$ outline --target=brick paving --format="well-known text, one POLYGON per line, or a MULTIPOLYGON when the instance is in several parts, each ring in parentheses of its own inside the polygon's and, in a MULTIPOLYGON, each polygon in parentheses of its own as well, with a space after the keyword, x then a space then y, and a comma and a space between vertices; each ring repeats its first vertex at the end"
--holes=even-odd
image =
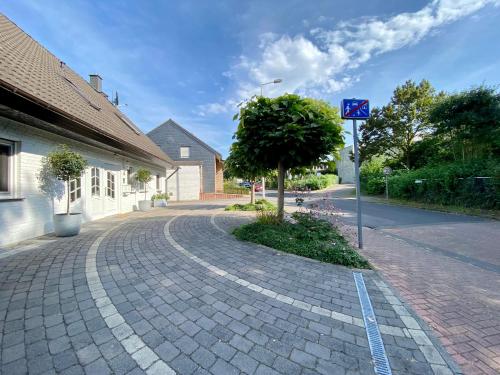
MULTIPOLYGON (((351 270, 281 253, 264 247, 238 241, 225 232, 249 220, 244 216, 220 212, 218 204, 189 204, 95 222, 87 225, 78 237, 41 240, 39 246, 0 255, 1 374, 141 374, 240 374, 373 374, 374 370, 365 330, 360 322, 361 312, 351 270)), ((372 271, 364 271, 366 285, 381 329, 386 351, 394 374, 456 374, 455 368, 438 346, 430 341, 425 327, 418 323, 381 279, 372 271)))
MULTIPOLYGON (((466 374, 500 374, 500 275, 495 270, 493 263, 490 270, 479 267, 468 261, 470 256, 474 257, 474 248, 465 256, 457 259, 436 251, 427 246, 419 246, 413 241, 408 242, 401 237, 401 230, 397 230, 398 238, 389 233, 365 228, 365 248, 363 252, 420 316, 431 326, 441 342, 466 374)), ((495 250, 491 249, 490 254, 480 253, 481 259, 480 266, 485 261, 490 260, 495 250)))

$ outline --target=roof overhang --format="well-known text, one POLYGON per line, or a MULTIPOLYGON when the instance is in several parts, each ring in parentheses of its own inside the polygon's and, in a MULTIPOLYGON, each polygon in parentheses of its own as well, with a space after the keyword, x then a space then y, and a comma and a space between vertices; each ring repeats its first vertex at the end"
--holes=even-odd
POLYGON ((0 115, 25 124, 34 127, 93 146, 98 147, 123 156, 139 160, 163 167, 169 167, 177 164, 171 159, 161 159, 140 148, 125 142, 118 138, 104 132, 89 124, 82 121, 75 117, 42 102, 28 94, 20 91, 4 82, 0 81, 0 115))

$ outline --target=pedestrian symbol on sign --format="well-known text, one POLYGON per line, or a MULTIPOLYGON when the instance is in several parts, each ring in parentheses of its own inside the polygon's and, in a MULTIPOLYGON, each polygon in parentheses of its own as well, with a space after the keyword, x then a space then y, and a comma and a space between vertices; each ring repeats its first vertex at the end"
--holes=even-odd
POLYGON ((366 119, 370 117, 369 106, 369 101, 362 99, 342 99, 341 109, 342 119, 366 119))

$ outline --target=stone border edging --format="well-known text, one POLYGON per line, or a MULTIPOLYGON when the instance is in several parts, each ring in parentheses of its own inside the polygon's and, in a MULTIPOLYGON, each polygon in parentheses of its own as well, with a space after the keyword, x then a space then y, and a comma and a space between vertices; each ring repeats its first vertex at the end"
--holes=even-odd
POLYGON ((101 282, 97 269, 97 251, 101 243, 111 232, 124 223, 124 221, 103 232, 92 244, 89 249, 86 258, 86 263, 85 272, 89 288, 93 299, 100 314, 116 338, 141 369, 145 371, 149 375, 174 375, 177 373, 162 360, 158 356, 154 351, 150 349, 125 320, 112 303, 105 290, 101 282))

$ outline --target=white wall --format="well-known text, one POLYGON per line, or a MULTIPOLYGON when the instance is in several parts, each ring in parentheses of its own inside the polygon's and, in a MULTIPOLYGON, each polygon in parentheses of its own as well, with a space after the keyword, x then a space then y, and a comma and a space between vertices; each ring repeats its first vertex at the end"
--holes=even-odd
MULTIPOLYGON (((18 142, 19 148, 15 160, 17 196, 24 198, 18 201, 0 201, 0 246, 17 242, 53 231, 52 217, 54 212, 65 212, 66 206, 66 196, 61 200, 52 200, 40 191, 38 177, 42 164, 42 158, 62 143, 67 144, 75 151, 81 154, 88 161, 89 165, 82 177, 82 191, 81 198, 71 204, 71 211, 76 212, 82 212, 84 221, 88 221, 115 214, 129 212, 136 208, 138 201, 144 199, 144 194, 122 183, 126 168, 130 165, 136 170, 141 166, 150 169, 155 177, 158 173, 161 177, 160 189, 164 192, 165 180, 165 169, 151 165, 146 165, 140 161, 132 159, 128 159, 103 150, 48 133, 8 119, 0 117, 0 137, 12 141, 18 142), (100 190, 100 197, 91 196, 91 174, 90 169, 93 165, 101 169, 100 190), (105 196, 106 186, 106 171, 112 172, 115 176, 115 199, 105 196)), ((149 184, 147 199, 156 193, 155 178, 149 184)))
MULTIPOLYGON (((201 176, 201 165, 188 165, 179 167, 179 170, 170 177, 167 182, 167 191, 170 196, 170 199, 175 201, 200 200, 201 176)), ((167 176, 170 176, 176 169, 167 170, 167 176)))
POLYGON ((340 152, 340 159, 336 160, 336 165, 338 173, 339 178, 341 179, 341 183, 354 183, 355 175, 354 166, 354 162, 350 158, 350 156, 353 151, 353 145, 343 148, 340 152))

